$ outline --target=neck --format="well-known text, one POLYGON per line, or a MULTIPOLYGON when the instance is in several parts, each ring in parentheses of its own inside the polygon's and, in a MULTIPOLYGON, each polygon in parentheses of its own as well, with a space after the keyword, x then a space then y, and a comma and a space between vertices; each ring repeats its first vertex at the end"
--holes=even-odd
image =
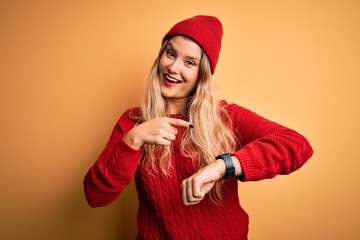
POLYGON ((169 100, 168 98, 167 104, 167 108, 166 110, 167 114, 179 114, 184 113, 184 112, 186 109, 187 100, 185 99, 173 99, 169 100))

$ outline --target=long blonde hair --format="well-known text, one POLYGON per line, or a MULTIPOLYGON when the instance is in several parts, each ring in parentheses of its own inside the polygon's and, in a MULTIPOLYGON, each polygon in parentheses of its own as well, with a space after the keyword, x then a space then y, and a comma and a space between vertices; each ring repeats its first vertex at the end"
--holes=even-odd
MULTIPOLYGON (((187 156, 197 160, 199 169, 215 161, 215 157, 221 153, 234 152, 236 145, 236 141, 231 129, 231 121, 226 111, 220 104, 220 99, 218 98, 211 79, 211 71, 209 61, 203 50, 199 70, 199 76, 196 88, 193 93, 189 96, 186 112, 189 121, 196 126, 192 129, 187 129, 183 135, 181 143, 181 153, 185 156, 187 156)), ((162 117, 167 116, 166 107, 166 99, 161 95, 159 76, 159 61, 167 45, 168 39, 163 44, 155 61, 149 75, 141 107, 140 122, 146 122, 158 117, 162 117)), ((157 163, 161 171, 167 175, 169 174, 169 170, 173 167, 169 161, 171 152, 171 148, 168 146, 144 144, 143 149, 141 167, 145 167, 149 172, 156 171, 157 163)), ((221 199, 221 185, 222 181, 217 181, 213 189, 216 198, 221 199)))

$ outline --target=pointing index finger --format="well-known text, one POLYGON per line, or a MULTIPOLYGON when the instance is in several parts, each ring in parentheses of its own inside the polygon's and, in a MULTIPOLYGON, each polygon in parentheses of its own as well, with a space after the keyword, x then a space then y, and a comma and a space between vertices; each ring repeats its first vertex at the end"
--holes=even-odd
POLYGON ((187 121, 181 119, 169 118, 168 117, 168 122, 170 125, 182 127, 189 128, 193 128, 194 126, 193 124, 187 121))

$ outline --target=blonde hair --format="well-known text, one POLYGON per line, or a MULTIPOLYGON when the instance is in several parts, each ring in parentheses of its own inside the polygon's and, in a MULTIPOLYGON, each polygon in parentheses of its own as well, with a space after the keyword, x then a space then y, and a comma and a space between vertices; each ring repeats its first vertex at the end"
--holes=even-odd
MULTIPOLYGON (((231 121, 225 109, 220 104, 220 99, 218 98, 211 79, 211 71, 209 62, 205 53, 203 51, 199 69, 199 76, 196 88, 193 93, 189 96, 187 108, 185 110, 190 122, 194 124, 195 128, 185 130, 181 142, 181 153, 185 156, 193 158, 194 162, 198 161, 198 167, 200 168, 214 162, 216 156, 222 153, 231 152, 235 151, 236 141, 231 129, 231 121)), ((159 77, 159 60, 167 45, 168 39, 163 44, 155 61, 149 75, 141 108, 140 122, 146 122, 158 117, 163 117, 167 116, 166 107, 167 107, 166 100, 161 94, 159 77)), ((156 164, 164 174, 169 175, 169 170, 173 167, 170 162, 171 150, 169 146, 144 144, 141 165, 141 166, 148 170, 150 174, 157 169, 156 164)), ((213 189, 216 199, 221 199, 221 189, 222 181, 217 181, 213 189)))

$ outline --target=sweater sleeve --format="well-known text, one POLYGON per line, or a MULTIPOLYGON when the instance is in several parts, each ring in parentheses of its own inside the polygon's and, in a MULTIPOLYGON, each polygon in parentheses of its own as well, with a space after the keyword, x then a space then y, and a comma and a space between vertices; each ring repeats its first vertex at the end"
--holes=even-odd
POLYGON ((85 196, 87 201, 91 207, 98 207, 107 205, 113 202, 118 197, 121 192, 131 181, 137 169, 140 160, 141 150, 135 150, 128 146, 123 140, 124 135, 136 124, 135 120, 128 117, 131 110, 127 110, 120 118, 115 126, 108 142, 104 149, 94 164, 90 168, 85 176, 83 183, 85 196))
POLYGON ((293 130, 268 120, 247 109, 234 104, 231 104, 226 107, 228 111, 233 124, 233 129, 237 138, 241 144, 241 148, 233 153, 240 161, 243 171, 243 175, 238 179, 242 181, 255 181, 265 179, 272 178, 279 174, 289 174, 298 169, 312 156, 313 152, 312 147, 304 136, 293 130))

